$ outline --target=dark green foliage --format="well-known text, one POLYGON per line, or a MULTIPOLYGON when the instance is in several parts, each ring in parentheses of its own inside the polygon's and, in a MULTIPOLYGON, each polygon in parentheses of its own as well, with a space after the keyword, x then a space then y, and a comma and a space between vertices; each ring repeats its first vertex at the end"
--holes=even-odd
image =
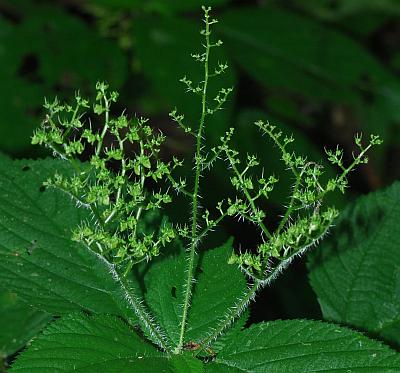
POLYGON ((23 347, 30 339, 40 332, 45 325, 53 319, 49 314, 35 310, 24 302, 19 299, 16 294, 5 290, 0 290, 0 296, 1 312, 0 327, 1 331, 0 338, 0 358, 3 359, 13 354, 23 347))
POLYGON ((81 20, 56 8, 49 6, 39 6, 27 11, 24 6, 17 14, 22 18, 21 23, 15 24, 1 17, 0 22, 2 31, 0 35, 0 44, 3 51, 0 57, 2 68, 0 74, 2 85, 0 92, 0 107, 2 114, 0 121, 0 149, 12 153, 24 151, 29 145, 29 139, 33 130, 37 126, 39 121, 36 113, 40 110, 44 96, 54 97, 60 87, 63 87, 63 95, 70 94, 78 86, 85 90, 94 85, 99 78, 103 77, 113 84, 118 89, 126 78, 126 58, 113 42, 102 39, 81 20))
POLYGON ((367 331, 387 341, 400 346, 400 271, 400 261, 398 239, 400 232, 399 224, 400 212, 400 184, 396 183, 386 190, 366 196, 346 208, 337 222, 333 233, 312 256, 309 264, 311 284, 316 292, 325 318, 367 331))
POLYGON ((257 324, 235 336, 220 352, 215 363, 210 364, 205 371, 212 372, 266 372, 277 373, 286 372, 290 373, 303 372, 350 372, 393 373, 400 370, 400 356, 381 343, 368 339, 360 334, 332 324, 302 320, 291 320, 289 321, 279 321, 257 324))

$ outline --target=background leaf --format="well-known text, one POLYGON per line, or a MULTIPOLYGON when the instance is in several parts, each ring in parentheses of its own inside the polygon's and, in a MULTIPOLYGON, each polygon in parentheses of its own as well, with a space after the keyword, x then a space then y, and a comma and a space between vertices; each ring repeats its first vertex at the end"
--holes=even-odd
POLYGON ((363 130, 379 134, 384 137, 388 137, 390 128, 398 128, 399 119, 398 108, 400 101, 400 84, 396 76, 390 72, 360 44, 347 36, 316 21, 279 8, 269 7, 265 9, 246 8, 228 11, 221 17, 219 31, 225 42, 229 54, 246 73, 273 93, 285 94, 295 103, 299 96, 311 106, 318 102, 330 102, 352 108, 363 130))
POLYGON ((333 3, 327 1, 313 0, 305 2, 300 0, 293 0, 291 1, 300 7, 321 18, 332 19, 340 18, 355 14, 359 16, 359 13, 375 11, 373 12, 378 13, 395 14, 400 15, 400 3, 396 0, 370 0, 366 2, 362 0, 354 0, 350 1, 342 0, 338 0, 333 3))
POLYGON ((77 208, 64 193, 53 190, 45 191, 42 182, 56 172, 67 174, 71 172, 70 166, 65 162, 54 160, 30 161, 12 161, 4 157, 0 157, 0 285, 15 292, 29 303, 40 309, 56 315, 82 309, 97 313, 109 313, 122 315, 128 318, 134 317, 132 308, 128 302, 129 292, 119 280, 107 262, 82 246, 70 241, 71 228, 77 225, 87 212, 77 208))
MULTIPOLYGON (((184 1, 178 0, 93 0, 92 3, 97 4, 104 5, 116 8, 125 9, 134 9, 140 8, 145 10, 154 11, 154 10, 169 14, 170 13, 188 11, 195 10, 199 10, 200 6, 198 0, 188 0, 184 1)), ((222 5, 230 1, 228 0, 205 0, 200 4, 207 6, 217 6, 222 5)))
POLYGON ((0 108, 2 112, 0 119, 0 149, 14 154, 30 148, 30 137, 34 129, 40 122, 38 116, 45 96, 51 98, 56 95, 67 97, 78 88, 85 93, 92 92, 97 80, 107 80, 114 89, 119 89, 125 80, 127 71, 126 58, 114 42, 101 37, 78 18, 51 6, 36 6, 25 12, 25 7, 21 7, 22 13, 17 15, 22 19, 16 24, 0 18, 1 31, 0 36, 0 62, 3 67, 0 76, 2 83, 0 90, 0 108), (28 34, 30 39, 26 42, 28 34))
MULTIPOLYGON (((240 270, 235 266, 226 264, 232 250, 232 240, 222 246, 202 253, 197 266, 196 282, 189 315, 185 339, 186 342, 197 341, 211 328, 216 326, 218 321, 243 293, 246 288, 246 282, 240 270)), ((176 343, 179 341, 179 329, 181 317, 181 306, 183 302, 183 287, 185 278, 186 260, 184 254, 176 257, 166 259, 154 264, 145 279, 147 290, 146 299, 151 309, 171 340, 176 343)), ((246 322, 243 318, 241 322, 246 322)))
POLYGON ((232 55, 242 68, 257 80, 264 83, 271 88, 275 87, 284 88, 318 100, 325 99, 340 101, 352 98, 356 92, 363 90, 373 91, 383 95, 384 84, 390 82, 391 76, 369 53, 353 40, 338 32, 322 26, 310 19, 273 7, 264 10, 247 8, 228 12, 221 19, 219 30, 226 40, 227 46, 232 55), (363 82, 363 75, 368 75, 368 82, 363 82), (238 53, 245 48, 247 53, 238 53), (293 32, 294 28, 299 32, 293 32))
POLYGON ((23 302, 13 293, 6 290, 0 289, 0 361, 8 356, 13 354, 21 348, 33 337, 51 320, 51 316, 43 312, 37 311, 23 302))
POLYGON ((400 182, 387 189, 362 197, 342 212, 331 235, 325 239, 318 250, 312 255, 309 263, 311 284, 317 294, 320 305, 325 318, 350 325, 371 332, 400 346, 400 257, 399 252, 400 228, 399 224, 400 216, 400 182))
POLYGON ((332 324, 314 321, 298 320, 291 320, 287 321, 276 321, 257 324, 236 334, 219 353, 215 362, 205 366, 208 372, 223 372, 282 373, 343 372, 396 373, 400 368, 400 355, 380 343, 365 337, 359 333, 332 324))

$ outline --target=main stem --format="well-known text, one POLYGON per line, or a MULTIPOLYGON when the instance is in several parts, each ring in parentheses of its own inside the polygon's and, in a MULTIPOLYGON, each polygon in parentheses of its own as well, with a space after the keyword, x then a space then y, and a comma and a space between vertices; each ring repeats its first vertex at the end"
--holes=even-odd
POLYGON ((199 204, 198 202, 199 184, 201 173, 202 164, 201 157, 201 152, 203 131, 207 112, 207 94, 209 74, 210 30, 208 19, 208 14, 206 14, 205 23, 206 23, 205 32, 206 43, 205 48, 206 48, 204 64, 204 82, 202 94, 202 109, 198 132, 197 135, 195 161, 195 175, 194 188, 192 198, 192 220, 191 239, 188 265, 186 282, 185 283, 185 288, 183 308, 180 331, 179 342, 175 353, 180 353, 183 347, 189 306, 192 294, 195 253, 198 241, 197 229, 199 204))

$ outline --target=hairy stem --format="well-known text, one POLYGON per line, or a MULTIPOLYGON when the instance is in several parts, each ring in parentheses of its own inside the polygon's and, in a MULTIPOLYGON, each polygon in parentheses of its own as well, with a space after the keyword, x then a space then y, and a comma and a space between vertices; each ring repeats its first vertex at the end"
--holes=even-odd
MULTIPOLYGON (((137 211, 135 219, 136 219, 136 223, 134 228, 133 237, 137 238, 136 237, 137 233, 137 228, 139 219, 140 219, 143 208, 143 206, 139 206, 137 211)), ((144 190, 145 178, 145 173, 142 165, 139 166, 140 178, 140 184, 142 192, 144 190)), ((144 146, 142 141, 140 141, 140 156, 143 157, 144 155, 144 146)))
MULTIPOLYGON (((179 186, 177 189, 178 193, 181 193, 188 197, 193 198, 193 194, 185 189, 185 188, 179 186)), ((179 185, 179 184, 172 175, 168 174, 167 173, 167 178, 173 187, 179 185)))
MULTIPOLYGON (((125 298, 134 312, 142 329, 147 333, 149 338, 158 346, 165 351, 170 352, 171 350, 164 336, 150 314, 149 314, 144 305, 142 299, 134 294, 131 288, 130 290, 124 281, 124 280, 118 273, 114 265, 109 262, 102 256, 96 253, 95 253, 100 260, 107 266, 110 272, 113 277, 121 286, 124 292, 125 298)), ((92 251, 89 246, 88 249, 92 251)))
POLYGON ((268 273, 264 279, 255 278, 252 274, 245 270, 244 270, 247 275, 253 279, 253 284, 234 305, 230 308, 228 312, 220 322, 218 326, 215 328, 205 337, 199 342, 200 347, 197 354, 203 351, 231 325, 244 311, 249 303, 255 296, 259 289, 270 284, 273 281, 286 269, 295 257, 304 253, 316 243, 326 232, 327 228, 319 237, 314 239, 309 245, 294 251, 285 259, 281 261, 271 270, 268 273))
POLYGON ((212 230, 221 222, 222 222, 225 217, 228 216, 228 213, 226 212, 222 214, 217 218, 211 226, 205 228, 199 233, 198 238, 200 240, 204 237, 212 230))
MULTIPOLYGON (((116 197, 115 202, 115 206, 114 208, 104 222, 105 224, 109 223, 116 213, 117 211, 117 206, 122 194, 122 186, 121 184, 118 188, 116 197)), ((124 157, 122 157, 121 162, 121 175, 124 179, 126 175, 126 161, 124 157)), ((116 136, 117 140, 122 154, 123 154, 124 148, 124 144, 118 132, 117 131, 116 136)))
POLYGON ((279 233, 285 226, 289 219, 292 212, 293 212, 296 194, 300 186, 301 180, 301 174, 299 174, 296 178, 296 182, 294 188, 290 201, 289 206, 288 206, 284 215, 276 231, 278 235, 279 233))
POLYGON ((198 241, 198 231, 197 231, 199 203, 198 199, 200 179, 202 168, 201 151, 203 140, 203 132, 207 110, 207 94, 209 74, 210 35, 210 27, 208 19, 208 14, 206 11, 205 18, 205 35, 206 43, 205 48, 204 71, 204 80, 202 94, 202 110, 197 135, 195 159, 195 174, 194 187, 192 197, 192 221, 191 238, 189 255, 187 272, 187 276, 184 289, 184 299, 180 329, 179 342, 175 353, 180 353, 184 344, 184 338, 188 314, 189 306, 192 294, 193 286, 194 268, 195 254, 198 241))

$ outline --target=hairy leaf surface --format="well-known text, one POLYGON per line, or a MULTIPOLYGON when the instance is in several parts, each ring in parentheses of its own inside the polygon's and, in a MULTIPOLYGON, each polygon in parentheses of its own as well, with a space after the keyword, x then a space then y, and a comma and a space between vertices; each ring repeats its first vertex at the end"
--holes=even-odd
POLYGON ((57 371, 64 372, 114 372, 185 373, 201 373, 203 369, 201 361, 196 360, 189 356, 176 356, 172 358, 160 352, 140 337, 132 328, 117 317, 107 315, 87 316, 80 313, 75 313, 62 318, 49 326, 31 345, 26 351, 22 353, 13 366, 11 372, 53 373, 57 371))
POLYGON ((301 320, 290 320, 288 321, 278 321, 256 324, 245 330, 232 336, 232 338, 219 353, 215 362, 206 366, 209 372, 217 373, 221 372, 282 373, 343 372, 394 373, 400 371, 400 355, 380 343, 348 329, 324 322, 301 320))
POLYGON ((312 256, 309 264, 311 284, 317 294, 325 318, 361 328, 376 334, 400 345, 400 248, 399 244, 400 236, 400 183, 395 183, 390 188, 362 197, 346 209, 341 215, 331 236, 324 240, 321 246, 312 256))
POLYGON ((65 194, 55 190, 44 191, 42 184, 44 180, 56 172, 71 172, 67 163, 54 160, 30 161, 14 161, 1 157, 0 162, 0 285, 14 292, 31 304, 50 313, 58 315, 82 309, 97 313, 109 313, 123 315, 130 318, 134 315, 129 303, 130 295, 109 263, 81 245, 76 244, 70 240, 71 230, 85 215, 85 211, 76 207, 65 194))
POLYGON ((103 315, 92 317, 76 313, 60 319, 50 325, 17 360, 11 371, 26 372, 54 372, 59 370, 63 372, 76 371, 96 372, 101 368, 109 365, 116 369, 120 367, 130 366, 134 369, 137 365, 147 364, 151 367, 150 357, 159 357, 160 353, 153 347, 140 338, 129 326, 116 317, 103 315))
MULTIPOLYGON (((185 340, 186 342, 195 341, 202 337, 210 328, 215 327, 220 319, 242 294, 246 288, 246 282, 243 275, 236 266, 226 264, 232 249, 232 242, 230 239, 225 245, 206 252, 201 256, 197 265, 196 280, 193 297, 190 308, 185 340)), ((150 307, 165 330, 170 340, 176 343, 179 341, 179 332, 181 317, 181 306, 183 302, 183 289, 185 277, 186 261, 185 256, 181 255, 176 257, 166 259, 154 264, 150 270, 146 279, 148 291, 146 297, 150 307)))

